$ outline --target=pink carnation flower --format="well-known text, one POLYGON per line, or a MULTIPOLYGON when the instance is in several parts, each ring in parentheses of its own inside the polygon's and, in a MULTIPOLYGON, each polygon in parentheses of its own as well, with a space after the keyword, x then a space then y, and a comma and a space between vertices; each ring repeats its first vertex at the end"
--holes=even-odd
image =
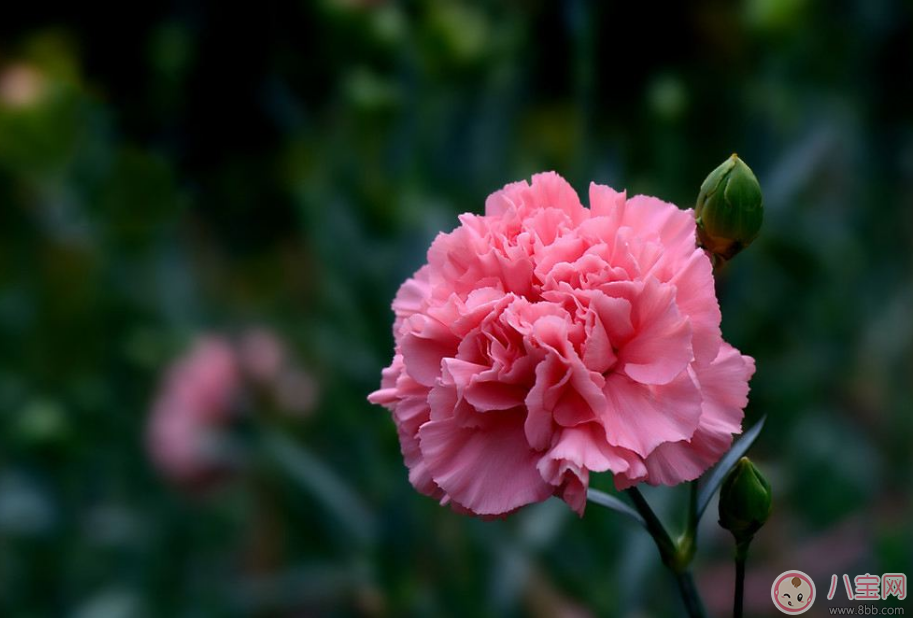
POLYGON ((242 379, 235 351, 227 340, 217 337, 203 337, 196 341, 190 351, 169 369, 153 407, 147 434, 148 447, 153 461, 165 476, 181 485, 198 485, 206 483, 225 471, 229 464, 222 433, 234 416, 234 408, 242 386, 242 379))
POLYGON ((603 185, 590 184, 590 209, 582 206, 574 190, 558 174, 546 173, 506 187, 487 198, 485 216, 463 214, 458 229, 437 237, 428 252, 428 263, 402 285, 393 303, 396 350, 392 365, 383 372, 382 387, 368 399, 391 409, 413 486, 462 512, 497 516, 556 494, 582 515, 591 472, 610 471, 619 490, 641 482, 670 485, 697 478, 721 457, 740 428, 755 362, 722 340, 710 259, 695 244, 694 214, 650 196, 627 197, 603 185))
POLYGON ((317 386, 310 374, 295 364, 285 343, 275 332, 264 328, 251 328, 236 341, 224 336, 210 335, 198 337, 189 350, 168 368, 152 407, 147 430, 147 445, 153 462, 166 477, 180 485, 204 487, 238 469, 243 452, 231 438, 233 424, 239 419, 244 404, 254 405, 255 409, 274 408, 282 412, 302 416, 308 414, 316 403, 317 386))

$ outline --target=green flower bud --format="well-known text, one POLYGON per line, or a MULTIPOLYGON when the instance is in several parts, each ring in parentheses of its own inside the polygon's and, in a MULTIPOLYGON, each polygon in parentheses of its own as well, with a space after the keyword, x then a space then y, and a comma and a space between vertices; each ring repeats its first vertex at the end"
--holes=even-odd
POLYGON ((700 245, 723 260, 729 260, 746 247, 758 236, 763 218, 762 192, 753 171, 734 153, 730 158, 710 173, 701 185, 695 210, 700 245))
POLYGON ((719 522, 722 527, 732 532, 738 542, 749 541, 768 519, 772 508, 771 486, 757 468, 747 457, 742 457, 729 473, 721 488, 719 504, 719 522))

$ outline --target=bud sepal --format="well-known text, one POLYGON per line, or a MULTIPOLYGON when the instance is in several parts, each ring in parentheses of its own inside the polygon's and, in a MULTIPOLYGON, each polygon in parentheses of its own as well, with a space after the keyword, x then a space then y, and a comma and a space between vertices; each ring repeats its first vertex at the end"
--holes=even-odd
POLYGON ((753 172, 737 155, 733 155, 710 173, 701 185, 695 208, 695 213, 699 244, 720 260, 728 260, 750 245, 758 236, 763 220, 763 198, 760 186, 753 172))
POLYGON ((757 531, 765 524, 772 510, 772 497, 770 485, 755 465, 746 457, 742 457, 729 473, 721 488, 719 504, 719 524, 733 534, 738 544, 749 542, 757 531))

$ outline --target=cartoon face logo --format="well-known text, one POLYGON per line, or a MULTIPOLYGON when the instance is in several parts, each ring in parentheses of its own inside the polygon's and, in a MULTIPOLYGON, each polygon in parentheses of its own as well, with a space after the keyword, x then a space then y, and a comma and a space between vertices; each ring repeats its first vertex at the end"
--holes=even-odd
POLYGON ((795 615, 803 613, 810 609, 814 602, 816 594, 814 582, 808 575, 800 571, 788 571, 779 575, 775 580, 771 589, 771 596, 775 607, 783 613, 795 615))

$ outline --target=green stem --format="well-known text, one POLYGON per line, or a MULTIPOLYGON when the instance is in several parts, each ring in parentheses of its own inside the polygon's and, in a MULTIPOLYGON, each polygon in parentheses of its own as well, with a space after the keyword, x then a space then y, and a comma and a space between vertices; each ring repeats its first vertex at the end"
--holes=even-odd
POLYGON ((659 551, 664 564, 672 569, 676 552, 676 547, 665 528, 652 509, 646 500, 635 486, 626 490, 626 492, 631 499, 636 509, 644 519, 648 531, 653 538, 659 551))
POLYGON ((676 545, 678 554, 677 559, 678 564, 686 566, 692 561, 696 549, 697 539, 697 529, 699 521, 698 510, 698 485, 696 481, 692 481, 690 485, 690 494, 685 527, 684 531, 679 538, 676 545))
POLYGON ((697 537, 698 515, 698 500, 699 492, 698 481, 690 481, 690 487, 689 502, 686 527, 686 534, 690 535, 695 542, 697 537))
MULTIPOLYGON (((688 567, 694 551, 694 537, 691 528, 691 517, 689 513, 689 530, 683 536, 679 544, 673 542, 667 531, 646 500, 636 487, 625 490, 638 512, 643 517, 647 529, 657 546, 664 565, 675 575, 680 594, 690 618, 705 618, 705 612, 691 574, 688 567)), ((697 513, 692 505, 690 511, 697 513)))
POLYGON ((733 618, 742 618, 743 614, 744 596, 744 588, 745 572, 748 553, 748 549, 751 539, 746 540, 748 541, 738 543, 735 556, 736 577, 733 607, 733 618))
POLYGON ((692 576, 691 571, 686 571, 675 575, 680 594, 685 605, 689 617, 694 618, 704 618, 706 614, 692 576))

